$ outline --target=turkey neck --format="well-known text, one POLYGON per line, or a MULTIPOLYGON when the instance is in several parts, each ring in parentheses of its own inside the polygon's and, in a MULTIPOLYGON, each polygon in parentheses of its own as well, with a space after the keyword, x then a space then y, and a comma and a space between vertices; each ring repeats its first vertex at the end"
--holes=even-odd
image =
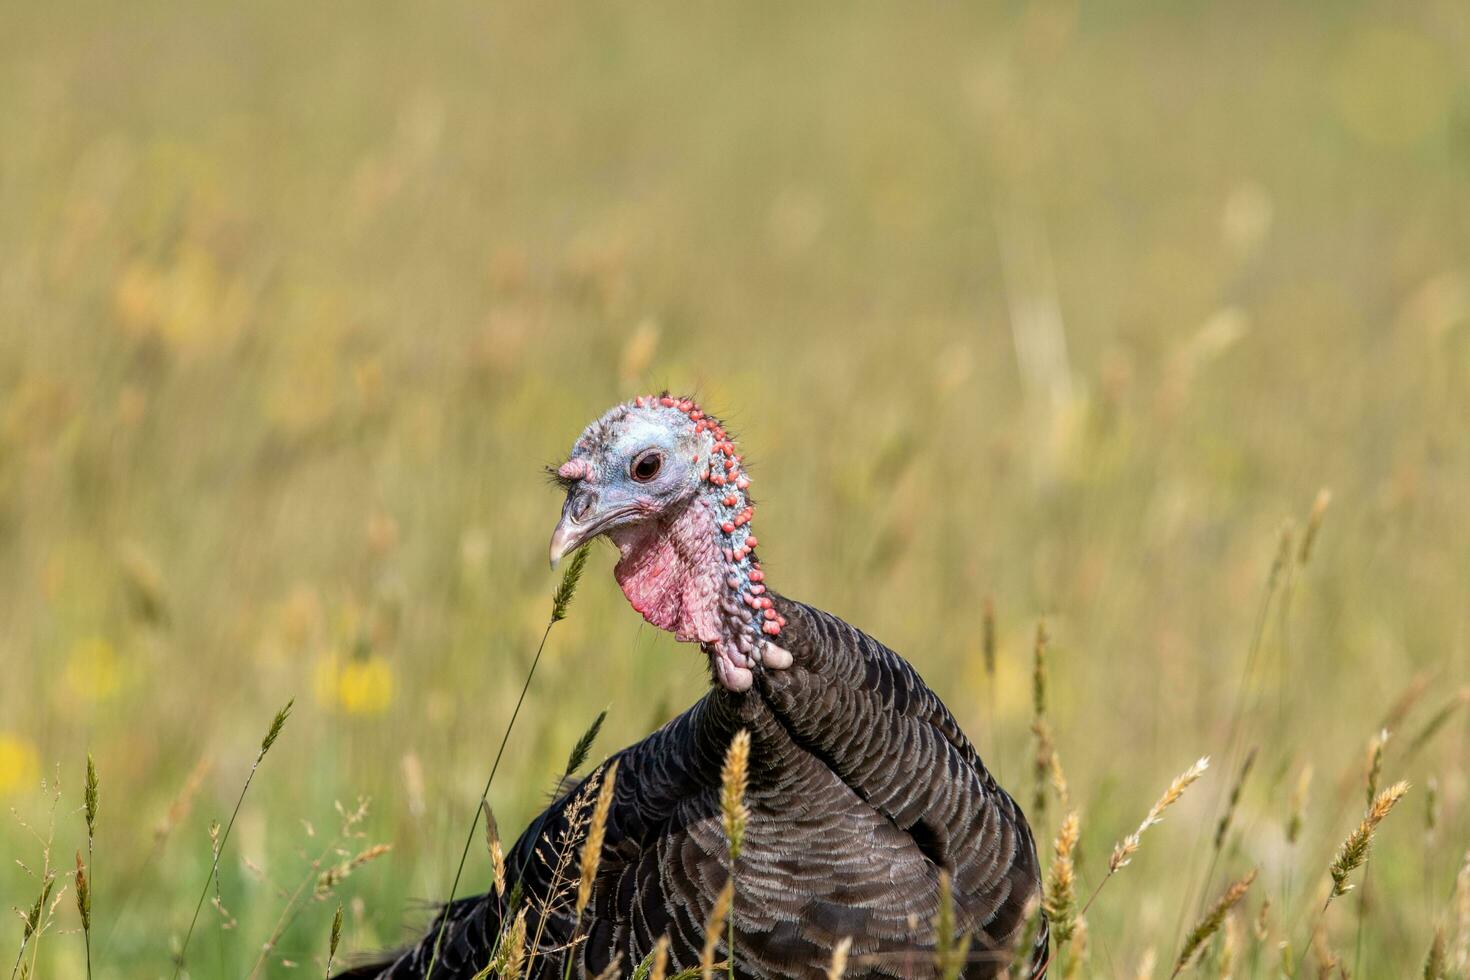
POLYGON ((748 531, 750 507, 740 487, 721 476, 723 485, 711 484, 673 514, 611 535, 621 554, 614 573, 629 603, 652 624, 674 634, 679 641, 699 643, 709 657, 715 682, 734 693, 750 690, 755 672, 767 661, 768 642, 779 636, 784 620, 767 592, 763 573, 753 554, 757 538, 748 531))

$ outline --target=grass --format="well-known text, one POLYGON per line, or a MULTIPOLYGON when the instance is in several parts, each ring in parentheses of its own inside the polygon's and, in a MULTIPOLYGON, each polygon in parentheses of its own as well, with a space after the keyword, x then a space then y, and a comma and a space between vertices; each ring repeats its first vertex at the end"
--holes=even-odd
MULTIPOLYGON (((297 709, 242 806, 217 874, 220 908, 203 912, 187 955, 195 976, 246 976, 324 845, 310 832, 370 797, 360 845, 394 847, 289 918, 261 973, 324 972, 337 899, 344 908, 337 960, 418 934, 426 900, 442 899, 546 617, 545 542, 560 506, 540 471, 616 398, 666 385, 693 391, 737 426, 760 497, 764 560, 774 588, 837 613, 903 651, 945 699, 1005 785, 1028 805, 1036 786, 1030 688, 1035 624, 1047 622, 1046 726, 1072 802, 1051 798, 1035 829, 1043 853, 1076 809, 1075 894, 1093 894, 1111 852, 1174 774, 1201 754, 1217 760, 1088 910, 1086 974, 1130 976, 1150 954, 1161 973, 1230 882, 1260 869, 1234 914, 1237 971, 1316 970, 1316 949, 1358 959, 1358 895, 1315 923, 1338 846, 1363 817, 1363 745, 1385 727, 1381 785, 1412 784, 1372 845, 1358 976, 1419 972, 1441 927, 1449 969, 1460 969, 1455 882, 1470 835, 1463 759, 1470 757, 1467 487, 1470 479, 1470 168, 1470 27, 1462 4, 1333 7, 1036 3, 927 9, 756 5, 549 11, 467 3, 361 12, 347 5, 11 5, 0 40, 0 783, 0 904, 29 912, 55 875, 22 961, 49 976, 94 978, 168 974, 202 883, 214 877, 209 828, 239 797, 262 721, 292 696, 297 709), (81 808, 88 751, 102 780, 93 859, 81 808), (66 789, 50 861, 28 827, 47 828, 57 766, 66 789), (1230 787, 1252 745, 1258 752, 1210 872, 1230 787), (92 925, 82 927, 69 874, 82 849, 92 925), (1287 519, 1294 544, 1261 613, 1287 519)), ((700 696, 704 666, 626 608, 600 548, 541 662, 490 798, 508 840, 534 816, 587 720, 611 704, 599 752, 631 743, 700 696)), ((460 890, 491 888, 491 856, 474 849, 460 890)), ((1216 964, 1224 925, 1196 961, 1216 964)))

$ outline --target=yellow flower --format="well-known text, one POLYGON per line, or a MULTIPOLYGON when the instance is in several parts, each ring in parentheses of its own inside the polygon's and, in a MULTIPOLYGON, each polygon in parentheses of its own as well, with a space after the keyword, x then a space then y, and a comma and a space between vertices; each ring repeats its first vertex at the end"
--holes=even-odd
POLYGON ((115 649, 109 641, 102 637, 90 637, 74 644, 69 652, 63 674, 63 678, 69 692, 79 700, 94 703, 104 701, 116 693, 120 685, 121 668, 115 649))
POLYGON ((17 735, 0 732, 0 796, 25 791, 33 788, 39 775, 39 763, 36 750, 30 742, 17 735))
POLYGON ((393 677, 391 669, 385 660, 379 657, 371 657, 364 660, 354 660, 343 666, 338 678, 338 695, 342 708, 350 714, 380 714, 391 704, 393 695, 393 677))
POLYGON ((319 704, 327 708, 339 708, 351 715, 371 715, 383 713, 392 703, 394 692, 394 677, 391 667, 385 659, 379 656, 345 660, 333 655, 320 661, 315 668, 313 682, 314 693, 319 704))

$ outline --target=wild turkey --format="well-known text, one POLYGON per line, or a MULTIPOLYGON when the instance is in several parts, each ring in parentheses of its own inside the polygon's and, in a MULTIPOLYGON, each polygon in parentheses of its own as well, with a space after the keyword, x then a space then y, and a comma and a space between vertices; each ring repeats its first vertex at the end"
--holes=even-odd
MULTIPOLYGON (((561 978, 569 955, 572 976, 628 975, 666 934, 673 968, 698 966, 710 909, 727 880, 728 860, 718 801, 722 757, 737 730, 750 730, 749 825, 736 874, 735 959, 737 976, 752 978, 823 978, 839 940, 852 936, 848 977, 931 977, 941 872, 951 875, 956 929, 974 936, 964 977, 1044 977, 1049 953, 1044 918, 1031 951, 1016 951, 1039 892, 1038 864, 1031 832, 1018 805, 994 780, 945 706, 903 658, 842 620, 771 591, 757 559, 747 474, 725 428, 688 399, 663 394, 618 405, 589 426, 555 474, 567 497, 549 549, 552 563, 596 536, 608 536, 621 553, 614 574, 632 605, 651 623, 701 647, 710 660, 713 688, 697 704, 644 740, 618 753, 615 789, 594 890, 575 942, 572 909, 555 906, 545 920, 534 975, 561 978)), ((420 943, 393 961, 354 969, 353 977, 420 978, 427 972, 440 922, 447 919, 435 978, 464 980, 485 966, 501 928, 503 901, 493 892, 445 907, 420 943)), ((565 827, 575 788, 561 796, 517 843, 506 861, 530 906, 530 934, 554 874, 543 854, 565 827)))

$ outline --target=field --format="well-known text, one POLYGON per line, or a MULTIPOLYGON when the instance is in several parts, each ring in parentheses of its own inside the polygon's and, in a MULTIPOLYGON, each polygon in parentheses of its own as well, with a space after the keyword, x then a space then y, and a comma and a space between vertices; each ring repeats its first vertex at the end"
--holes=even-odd
MULTIPOLYGON (((187 951, 189 977, 321 976, 337 903, 345 908, 342 957, 412 937, 449 887, 481 787, 550 610, 546 543, 561 503, 542 471, 604 407, 647 389, 691 391, 736 428, 760 494, 762 555, 774 588, 843 616, 905 654, 952 708, 1002 781, 1027 805, 1045 852, 1070 808, 1080 813, 1076 892, 1097 888, 1114 845, 1198 756, 1214 760, 1089 909, 1086 947, 1064 953, 1083 977, 1167 976, 1197 912, 1253 867, 1260 875, 1198 968, 1214 976, 1228 936, 1238 976, 1280 976, 1283 946, 1303 977, 1334 955, 1354 977, 1418 976, 1438 926, 1461 977, 1470 951, 1470 813, 1470 175, 1470 9, 1462 3, 1301 5, 1114 2, 912 6, 159 3, 4 4, 0 67, 0 806, 0 907, 31 910, 48 853, 60 898, 38 937, 7 917, 0 950, 40 978, 86 975, 71 869, 89 851, 82 802, 88 752, 101 782, 90 868, 93 977, 168 977, 211 869, 210 824, 228 820, 273 714, 294 697, 294 710, 251 782, 187 951), (1349 892, 1320 914, 1335 848, 1362 817, 1374 737, 1386 728, 1378 787, 1409 781, 1349 892), (1047 626, 1047 720, 1068 788, 1034 813, 1033 635, 1047 626), (1250 748, 1257 752, 1217 859, 1215 827, 1250 748), (985 600, 995 607, 996 668, 985 665, 985 600)), ((490 799, 507 836, 540 808, 571 745, 600 709, 610 710, 594 758, 639 738, 698 698, 709 681, 700 655, 641 623, 615 586, 604 546, 549 641, 490 799)), ((477 844, 465 873, 470 890, 486 889, 490 862, 477 844)))

